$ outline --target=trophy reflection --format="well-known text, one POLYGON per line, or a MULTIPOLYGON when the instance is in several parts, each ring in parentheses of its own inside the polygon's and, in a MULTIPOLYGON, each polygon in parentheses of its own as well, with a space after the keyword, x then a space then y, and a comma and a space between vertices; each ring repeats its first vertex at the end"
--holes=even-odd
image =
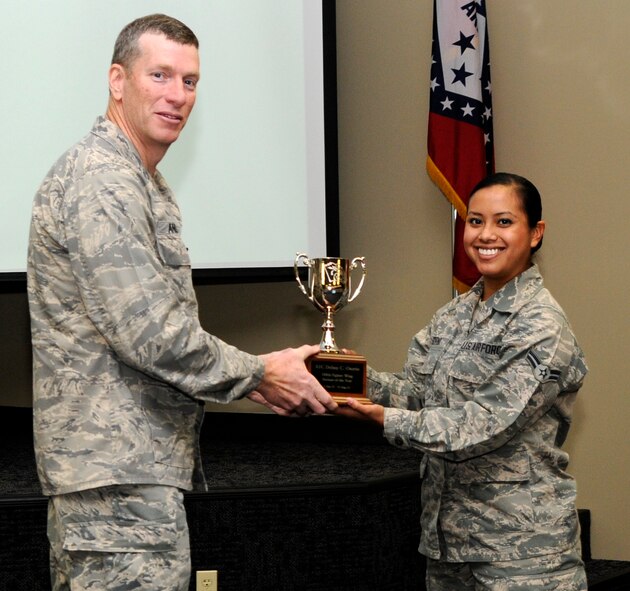
POLYGON ((333 319, 334 314, 358 296, 363 286, 366 275, 365 257, 356 257, 351 260, 342 258, 330 257, 311 259, 304 253, 298 253, 294 263, 295 278, 301 291, 317 309, 325 314, 320 345, 320 352, 307 360, 307 367, 337 402, 342 402, 351 397, 369 405, 370 400, 366 397, 367 367, 365 358, 359 355, 342 353, 336 343, 334 333, 335 328, 333 319), (308 276, 306 286, 299 275, 299 264, 306 266, 308 270, 308 276), (361 269, 360 280, 353 291, 352 285, 353 271, 361 269))

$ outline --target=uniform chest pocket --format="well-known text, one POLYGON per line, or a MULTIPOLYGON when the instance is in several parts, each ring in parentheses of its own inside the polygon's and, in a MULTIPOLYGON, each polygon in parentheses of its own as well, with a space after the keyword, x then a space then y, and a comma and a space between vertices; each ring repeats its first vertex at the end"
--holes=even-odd
POLYGON ((434 373, 436 365, 444 352, 444 345, 431 345, 426 356, 423 363, 418 365, 413 369, 421 376, 427 376, 434 373))
POLYGON ((165 220, 157 222, 157 247, 159 255, 163 263, 173 267, 190 266, 190 258, 186 247, 181 237, 181 223, 177 220, 165 220))
POLYGON ((496 366, 498 359, 487 356, 474 351, 460 351, 448 371, 450 390, 459 393, 462 397, 464 401, 472 398, 475 392, 481 385, 492 377, 496 370, 496 366))

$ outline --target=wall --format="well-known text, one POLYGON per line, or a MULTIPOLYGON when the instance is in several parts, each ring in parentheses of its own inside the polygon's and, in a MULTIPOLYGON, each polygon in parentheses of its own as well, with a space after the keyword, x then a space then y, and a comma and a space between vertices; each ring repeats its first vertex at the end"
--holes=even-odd
MULTIPOLYGON (((629 315, 623 305, 627 301, 629 237, 624 225, 630 216, 628 192, 630 169, 625 160, 630 149, 630 86, 627 75, 625 26, 630 20, 630 3, 620 0, 575 3, 568 0, 489 0, 489 14, 497 167, 529 176, 542 190, 548 227, 541 263, 548 285, 569 315, 587 355, 591 371, 575 408, 575 423, 566 446, 572 457, 571 469, 579 484, 579 505, 593 510, 593 556, 599 558, 630 560, 630 541, 627 537, 630 441, 630 396, 622 372, 628 355, 629 315)), ((450 208, 424 173, 432 3, 428 0, 337 0, 338 30, 340 173, 342 255, 349 257, 366 255, 369 270, 364 292, 337 316, 337 340, 364 353, 377 369, 397 370, 402 364, 409 339, 450 296, 450 208)), ((198 287, 203 326, 234 344, 255 353, 319 340, 320 314, 304 299, 294 283, 198 287)), ((0 388, 3 405, 30 406, 28 315, 24 293, 0 293, 0 388)), ((236 410, 258 409, 250 403, 242 403, 236 410)))

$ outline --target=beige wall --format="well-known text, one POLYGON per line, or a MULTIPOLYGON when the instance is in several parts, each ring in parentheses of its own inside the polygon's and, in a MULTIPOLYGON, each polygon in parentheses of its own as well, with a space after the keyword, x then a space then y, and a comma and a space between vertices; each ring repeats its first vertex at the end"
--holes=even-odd
MULTIPOLYGON (((630 89, 625 28, 630 19, 630 2, 622 0, 577 3, 569 0, 489 0, 497 168, 528 175, 542 189, 548 230, 540 262, 549 287, 567 311, 588 357, 591 372, 576 406, 575 423, 567 447, 572 456, 571 469, 579 481, 579 505, 593 511, 593 549, 595 557, 630 560, 629 515, 630 403, 628 381, 621 376, 628 356, 629 315, 622 301, 630 286, 627 257, 630 250, 626 223, 630 217, 628 193, 630 167, 626 161, 630 146, 630 89)), ((450 208, 424 173, 432 1, 428 0, 337 0, 338 28, 340 182, 342 255, 367 257, 369 272, 363 294, 337 317, 337 340, 366 354, 373 365, 382 370, 399 370, 411 335, 428 321, 433 311, 450 297, 450 208)), ((207 329, 238 346, 256 353, 318 339, 320 317, 291 283, 198 287, 202 321, 207 329)), ((0 403, 19 406, 30 406, 30 362, 27 309, 24 292, 0 294, 0 403)), ((240 404, 238 410, 254 410, 250 404, 240 404)))

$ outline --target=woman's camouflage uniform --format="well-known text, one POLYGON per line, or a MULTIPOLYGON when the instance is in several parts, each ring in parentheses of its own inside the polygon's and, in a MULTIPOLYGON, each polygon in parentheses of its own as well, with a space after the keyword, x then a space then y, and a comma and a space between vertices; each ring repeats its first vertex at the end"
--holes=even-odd
POLYGON ((563 311, 545 288, 537 267, 533 266, 494 294, 476 310, 484 286, 480 283, 439 310, 428 326, 416 335, 410 346, 406 365, 400 374, 369 372, 369 398, 390 408, 385 408, 385 436, 396 446, 424 451, 421 463, 422 487, 421 552, 431 558, 455 562, 515 560, 557 553, 579 544, 579 528, 575 502, 576 490, 573 478, 567 473, 568 455, 560 449, 569 428, 573 403, 587 370, 582 354, 563 311))

